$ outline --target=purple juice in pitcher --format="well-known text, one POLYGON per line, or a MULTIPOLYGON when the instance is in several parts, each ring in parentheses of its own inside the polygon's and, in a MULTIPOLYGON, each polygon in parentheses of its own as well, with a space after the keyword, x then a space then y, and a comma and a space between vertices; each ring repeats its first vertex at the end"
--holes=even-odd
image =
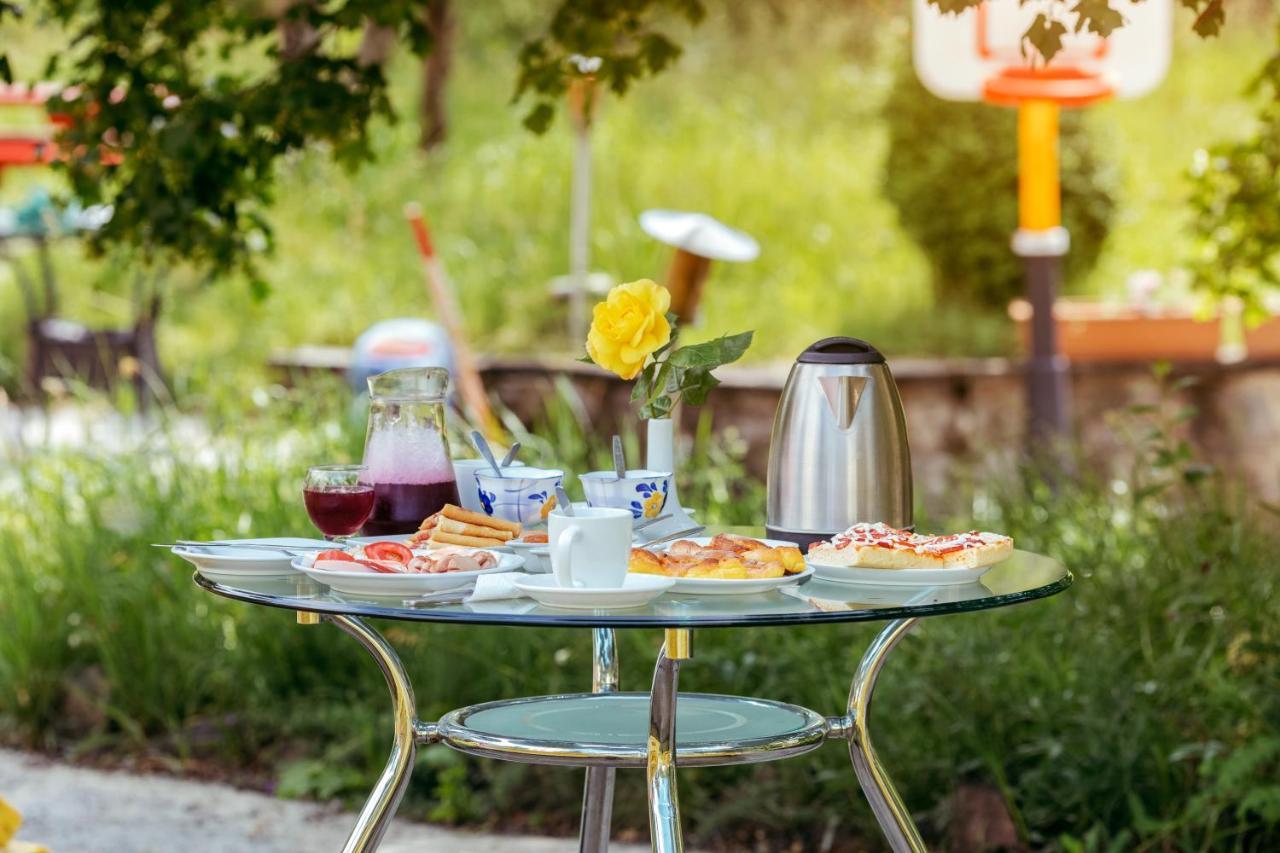
POLYGON ((445 482, 427 483, 376 483, 374 487, 374 508, 362 530, 364 536, 379 536, 417 532, 423 520, 438 511, 447 503, 459 504, 459 495, 456 481, 452 479, 445 482))
POLYGON ((372 512, 361 531, 365 536, 381 536, 416 532, 425 518, 437 512, 447 503, 459 504, 459 494, 451 463, 439 431, 426 427, 410 427, 392 431, 376 432, 371 435, 365 453, 365 464, 374 487, 374 504, 372 512))

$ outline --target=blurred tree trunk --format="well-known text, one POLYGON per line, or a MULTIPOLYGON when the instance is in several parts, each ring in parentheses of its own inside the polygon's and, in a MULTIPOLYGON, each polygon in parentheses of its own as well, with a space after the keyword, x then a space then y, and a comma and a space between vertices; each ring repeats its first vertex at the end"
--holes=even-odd
POLYGON ((430 150, 445 141, 447 134, 446 85, 453 59, 456 25, 451 0, 428 0, 427 25, 433 39, 432 49, 424 61, 423 69, 424 77, 420 108, 420 147, 424 150, 430 150))
POLYGON ((371 21, 367 21, 363 32, 360 46, 357 57, 357 62, 362 66, 381 66, 388 60, 396 38, 396 31, 394 27, 379 25, 371 21))

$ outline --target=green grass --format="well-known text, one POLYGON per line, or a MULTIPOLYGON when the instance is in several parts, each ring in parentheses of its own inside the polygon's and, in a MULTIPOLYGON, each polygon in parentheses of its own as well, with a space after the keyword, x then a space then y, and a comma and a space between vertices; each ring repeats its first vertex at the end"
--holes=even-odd
MULTIPOLYGON (((878 111, 894 56, 909 36, 896 6, 811 4, 715 9, 702 28, 675 31, 688 50, 675 69, 604 105, 595 138, 593 266, 623 280, 663 276, 669 253, 640 232, 635 215, 650 206, 705 210, 756 235, 764 249, 758 262, 717 265, 706 296, 705 322, 690 339, 750 328, 758 331, 749 359, 788 358, 817 336, 839 332, 866 336, 896 354, 985 354, 1009 352, 1013 339, 1005 317, 936 305, 923 256, 897 226, 894 211, 878 192, 886 139, 878 111)), ((348 175, 317 152, 295 158, 281 168, 276 209, 278 252, 265 266, 276 291, 258 303, 239 280, 199 286, 177 272, 161 336, 164 362, 180 374, 255 377, 273 348, 307 342, 348 343, 369 324, 384 317, 431 313, 401 209, 406 200, 421 201, 433 226, 439 251, 459 289, 473 339, 481 350, 544 353, 577 349, 564 339, 561 310, 545 296, 548 279, 566 272, 570 139, 563 121, 542 138, 526 133, 510 100, 515 44, 540 24, 537 11, 513 6, 494 14, 464 9, 460 55, 450 92, 451 140, 445 150, 425 158, 415 149, 418 69, 403 56, 394 63, 395 97, 406 120, 374 131, 379 162, 348 175)), ((1186 222, 1184 173, 1195 149, 1240 132, 1252 110, 1240 91, 1269 48, 1266 20, 1240 11, 1221 38, 1204 41, 1179 31, 1173 73, 1152 97, 1092 109, 1090 123, 1107 142, 1123 175, 1117 225, 1095 273, 1069 286, 1088 293, 1122 293, 1125 277, 1136 268, 1175 269, 1186 222)), ((96 273, 67 260, 68 308, 75 315, 99 320, 128 314, 119 275, 107 273, 95 291, 85 285, 96 273)), ((0 303, 10 375, 19 356, 18 302, 11 286, 0 280, 0 303)), ((55 43, 46 33, 17 56, 19 74, 34 72, 41 48, 55 43)), ((8 180, 5 197, 19 194, 18 178, 8 180)))

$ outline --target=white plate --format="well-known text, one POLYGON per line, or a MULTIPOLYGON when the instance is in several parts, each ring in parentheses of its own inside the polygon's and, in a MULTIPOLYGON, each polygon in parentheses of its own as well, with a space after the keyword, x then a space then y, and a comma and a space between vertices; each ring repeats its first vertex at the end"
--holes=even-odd
POLYGON ((617 609, 643 606, 674 586, 674 578, 651 575, 628 574, 621 588, 561 588, 553 575, 533 575, 516 580, 514 586, 544 606, 569 609, 617 609))
MULTIPOLYGON (((813 569, 808 567, 802 572, 775 578, 753 579, 676 578, 672 592, 701 595, 741 595, 758 593, 797 583, 814 575, 813 569)), ((794 542, 753 537, 749 537, 770 547, 797 547, 794 542)), ((712 542, 712 537, 693 537, 686 540, 704 546, 712 542)), ((663 543, 654 549, 665 552, 671 543, 663 543)))
POLYGON ((999 563, 973 568, 883 569, 856 567, 823 566, 806 560, 806 564, 814 571, 817 578, 837 583, 861 585, 918 587, 931 586, 950 586, 974 583, 999 563))
MULTIPOLYGON (((171 549, 172 553, 193 564, 201 574, 213 580, 233 580, 237 578, 287 575, 291 573, 291 563, 296 556, 288 552, 272 549, 236 548, 224 547, 210 548, 208 552, 201 552, 191 548, 179 546, 171 549)), ((277 545, 298 546, 308 549, 328 545, 323 540, 289 537, 218 540, 228 542, 242 543, 248 546, 257 543, 277 545)))
POLYGON ((525 558, 525 571, 531 574, 545 574, 551 571, 549 543, 531 543, 518 540, 510 540, 506 547, 512 552, 525 558))
POLYGON ((374 572, 334 571, 312 568, 313 556, 298 557, 291 563, 292 567, 306 574, 314 580, 340 592, 357 595, 392 596, 404 596, 451 589, 466 585, 480 575, 514 571, 523 565, 523 558, 511 554, 497 553, 498 564, 491 568, 468 572, 387 574, 374 572))

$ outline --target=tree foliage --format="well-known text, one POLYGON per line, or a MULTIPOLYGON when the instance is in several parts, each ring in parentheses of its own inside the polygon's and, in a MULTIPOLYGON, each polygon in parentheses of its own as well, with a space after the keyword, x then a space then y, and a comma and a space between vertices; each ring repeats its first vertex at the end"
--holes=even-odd
MULTIPOLYGON (((253 259, 272 244, 268 217, 277 162, 292 153, 311 146, 326 146, 340 162, 355 165, 370 158, 368 127, 374 118, 394 119, 381 63, 364 53, 370 32, 391 35, 421 55, 431 48, 423 0, 246 0, 229 3, 174 3, 163 0, 30 0, 29 11, 73 34, 67 46, 46 71, 46 76, 75 82, 79 97, 61 106, 75 118, 60 139, 70 156, 58 164, 82 200, 112 204, 116 214, 93 240, 94 247, 133 246, 149 257, 181 260, 214 274, 240 269, 262 290, 253 259)), ((539 132, 551 124, 557 100, 577 75, 591 74, 611 91, 623 95, 634 82, 666 69, 681 54, 679 45, 658 28, 657 22, 681 18, 695 25, 704 15, 703 0, 558 0, 545 31, 521 49, 514 97, 532 102, 524 123, 539 132)), ((1049 63, 1071 30, 1107 34, 1124 24, 1124 11, 1140 0, 1040 0, 1041 10, 1024 37, 1024 51, 1049 63)), ((1224 21, 1224 0, 1178 0, 1196 14, 1194 29, 1204 36, 1216 33, 1224 21)), ((929 0, 945 12, 962 12, 981 0, 929 0)), ((0 0, 0 20, 23 12, 12 0, 0 0)), ((9 62, 0 49, 0 79, 11 78, 9 62)))
POLYGON ((535 132, 544 132, 554 119, 557 103, 575 76, 593 76, 618 95, 625 94, 633 82, 661 72, 679 57, 681 49, 671 38, 654 28, 651 20, 665 10, 674 12, 692 24, 698 24, 706 13, 701 0, 564 0, 552 18, 546 33, 526 43, 520 53, 515 99, 530 97, 534 104, 524 118, 525 125, 535 132))
POLYGON ((1214 298, 1234 297, 1243 301, 1246 320, 1254 323, 1268 315, 1261 298, 1266 290, 1280 287, 1280 150, 1280 27, 1277 28, 1278 50, 1251 84, 1252 93, 1264 96, 1256 130, 1242 140, 1222 144, 1199 154, 1193 169, 1194 188, 1190 199, 1195 216, 1193 226, 1196 248, 1193 267, 1198 285, 1214 298))
POLYGON ((235 3, 171 3, 160 0, 42 0, 37 10, 72 34, 68 50, 54 55, 43 76, 75 82, 55 108, 73 120, 59 135, 67 159, 58 163, 80 200, 114 206, 112 219, 90 239, 97 249, 123 243, 139 248, 147 257, 175 258, 217 273, 239 268, 261 289, 253 258, 270 245, 271 229, 265 216, 272 199, 274 167, 280 158, 309 146, 326 145, 340 162, 354 164, 370 158, 368 129, 371 118, 393 116, 382 66, 362 56, 361 32, 374 27, 389 27, 417 52, 426 52, 430 42, 417 0, 348 0, 338 3, 284 0, 275 6, 235 3))

